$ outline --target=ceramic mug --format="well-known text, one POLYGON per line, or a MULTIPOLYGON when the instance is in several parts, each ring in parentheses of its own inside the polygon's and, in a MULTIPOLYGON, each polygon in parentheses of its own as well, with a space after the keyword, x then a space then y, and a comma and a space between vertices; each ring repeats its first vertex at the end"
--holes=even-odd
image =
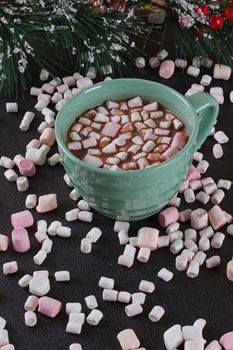
POLYGON ((186 98, 176 91, 162 84, 150 81, 138 79, 118 79, 110 81, 102 82, 90 87, 72 97, 59 112, 56 119, 55 130, 58 146, 63 162, 64 167, 74 186, 83 198, 88 201, 93 208, 100 213, 113 219, 135 221, 149 217, 163 208, 179 189, 187 174, 192 161, 193 154, 204 142, 217 119, 219 108, 218 104, 212 96, 206 93, 198 93, 190 97, 186 98), (66 137, 68 129, 77 117, 87 110, 103 104, 107 100, 127 99, 140 95, 148 101, 157 101, 167 109, 176 114, 185 123, 190 138, 184 148, 168 161, 141 170, 125 171, 112 171, 91 166, 75 157, 66 147, 66 137))

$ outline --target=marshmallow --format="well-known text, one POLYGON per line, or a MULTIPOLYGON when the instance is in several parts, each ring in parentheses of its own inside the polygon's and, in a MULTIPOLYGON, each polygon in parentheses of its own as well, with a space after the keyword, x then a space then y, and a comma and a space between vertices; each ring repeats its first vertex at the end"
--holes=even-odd
POLYGON ((26 311, 24 315, 25 321, 25 325, 29 327, 34 327, 37 323, 37 318, 36 314, 32 311, 26 311))
MULTIPOLYGON (((137 260, 139 260, 139 261, 144 263, 148 262, 150 256, 151 250, 148 248, 140 248, 139 252, 138 253, 137 260)), ((122 230, 121 232, 123 232, 122 230)))
POLYGON ((0 234, 0 251, 6 251, 8 249, 9 241, 9 240, 8 236, 0 234))
POLYGON ((198 251, 195 255, 194 259, 193 260, 197 261, 200 266, 203 265, 206 259, 206 254, 202 251, 198 251))
POLYGON ((21 176, 17 178, 16 181, 17 188, 19 192, 23 192, 27 191, 27 190, 29 187, 29 185, 27 177, 23 176, 21 176))
POLYGON ((173 75, 175 71, 175 65, 173 61, 171 60, 166 60, 161 63, 159 71, 159 76, 165 79, 170 79, 173 75))
POLYGON ((193 76, 193 77, 197 77, 198 76, 200 72, 200 68, 192 66, 189 66, 187 70, 187 74, 193 76))
POLYGON ((9 344, 9 340, 8 331, 5 329, 0 329, 0 346, 1 348, 4 347, 4 346, 9 344))
POLYGON ((90 295, 90 296, 85 297, 85 301, 88 308, 90 309, 94 309, 98 307, 98 303, 95 296, 94 295, 90 295))
POLYGON ((205 346, 205 350, 221 350, 222 348, 217 340, 213 340, 206 348, 205 346))
POLYGON ((151 311, 149 314, 149 319, 153 322, 157 322, 162 318, 165 313, 165 311, 163 307, 159 306, 155 306, 151 311))
POLYGON ((233 331, 231 332, 229 332, 223 335, 220 339, 219 343, 223 346, 225 350, 232 350, 233 348, 233 331))
POLYGON ((32 209, 36 206, 37 202, 37 195, 35 194, 29 194, 26 198, 25 205, 27 209, 32 209))
POLYGON ((184 69, 187 67, 187 61, 183 59, 176 59, 175 61, 175 65, 177 68, 184 69))
POLYGON ((19 128, 23 131, 27 131, 29 129, 30 125, 33 120, 35 116, 35 113, 31 112, 27 111, 29 112, 26 112, 20 124, 19 128))
POLYGON ((13 249, 18 252, 22 253, 27 252, 30 248, 30 243, 28 233, 26 229, 22 227, 18 227, 12 231, 12 237, 13 249))
POLYGON ((73 209, 65 213, 65 217, 67 221, 72 222, 70 221, 74 221, 78 219, 79 209, 75 208, 76 209, 73 209))
POLYGON ((128 317, 133 317, 137 315, 142 313, 143 312, 143 308, 142 308, 141 304, 137 303, 133 303, 128 305, 125 307, 125 312, 128 317))
POLYGON ((58 271, 54 273, 55 277, 55 280, 58 282, 70 281, 70 272, 68 271, 58 271))
POLYGON ((159 213, 159 222, 162 227, 166 227, 175 222, 179 219, 179 213, 177 209, 178 208, 172 207, 168 207, 159 213))
POLYGON ((226 218, 221 208, 217 205, 216 205, 210 209, 208 213, 209 218, 211 225, 212 226, 214 230, 220 229, 222 227, 226 224, 226 218))
POLYGON ((31 213, 27 210, 19 212, 18 212, 11 215, 11 221, 12 225, 14 228, 21 227, 25 228, 28 227, 32 226, 34 223, 33 217, 31 213))
POLYGON ((4 275, 13 274, 17 272, 18 270, 18 265, 16 261, 10 261, 12 262, 4 263, 3 266, 3 273, 4 275))
POLYGON ((71 228, 65 226, 59 225, 56 230, 56 233, 59 237, 68 238, 71 236, 71 228))
POLYGON ((7 113, 17 113, 18 111, 18 103, 14 102, 10 102, 6 103, 6 109, 7 113))
POLYGON ((216 79, 229 80, 231 75, 231 68, 229 66, 220 64, 215 64, 214 67, 213 75, 214 79, 216 79))
POLYGON ((86 320, 89 325, 93 326, 97 326, 102 318, 103 318, 103 313, 99 310, 96 309, 92 310, 90 314, 87 316, 86 320))
POLYGON ((206 86, 210 85, 211 81, 212 81, 212 77, 209 75, 203 75, 203 76, 200 83, 201 85, 206 86))
POLYGON ((145 303, 146 295, 145 293, 141 292, 136 292, 138 293, 133 293, 132 296, 132 304, 138 304, 143 305, 145 303))
POLYGON ((233 282, 233 260, 232 260, 228 262, 227 267, 227 278, 231 281, 233 282))
POLYGON ((147 293, 153 293, 155 289, 155 287, 154 283, 149 281, 143 280, 140 282, 139 289, 139 290, 144 292, 147 293))
POLYGON ((84 238, 81 240, 81 244, 80 249, 82 253, 87 254, 91 253, 92 249, 92 243, 90 239, 88 238, 84 238))
POLYGON ((219 144, 215 144, 213 147, 213 154, 216 159, 218 159, 222 158, 223 154, 223 150, 221 145, 219 144))
POLYGON ((15 182, 17 180, 18 176, 16 172, 12 169, 9 169, 5 171, 4 174, 4 175, 8 181, 13 182, 15 182))
POLYGON ((82 309, 82 307, 80 303, 67 303, 66 306, 66 314, 69 315, 72 313, 81 313, 82 309))
POLYGON ((44 195, 39 197, 38 201, 38 205, 37 205, 36 209, 38 213, 42 213, 47 212, 53 210, 57 208, 57 195, 55 194, 47 194, 49 195, 44 195))
POLYGON ((50 283, 48 277, 41 275, 42 276, 34 277, 33 275, 33 279, 29 282, 29 291, 33 294, 37 296, 43 296, 47 294, 49 292, 50 288, 50 283))
POLYGON ((160 62, 158 58, 159 57, 150 57, 149 62, 150 67, 154 69, 158 68, 160 64, 160 62))
POLYGON ((27 311, 35 311, 38 306, 39 300, 39 298, 33 295, 30 295, 27 299, 24 305, 24 309, 27 311))
POLYGON ((163 49, 157 54, 157 56, 159 60, 163 60, 168 57, 168 54, 167 50, 163 49))
POLYGON ((200 208, 193 211, 192 210, 191 217, 191 226, 193 229, 200 230, 206 228, 208 225, 208 213, 203 209, 200 208))
POLYGON ((181 326, 177 324, 168 329, 164 334, 164 340, 165 346, 167 350, 174 350, 174 349, 179 347, 183 342, 183 337, 182 333, 181 326))
POLYGON ((151 250, 156 250, 157 248, 157 243, 159 232, 157 229, 150 228, 144 227, 139 230, 138 233, 139 238, 138 239, 137 246, 141 248, 148 248, 151 250))
POLYGON ((109 278, 102 276, 99 281, 99 284, 98 284, 100 288, 107 289, 113 289, 114 287, 114 279, 110 278, 109 278))
POLYGON ((177 270, 180 271, 186 271, 188 267, 188 257, 184 255, 180 255, 176 257, 176 260, 175 265, 177 270))
POLYGON ((213 268, 219 265, 220 265, 221 261, 220 257, 218 256, 212 256, 212 257, 206 260, 206 267, 209 269, 213 268))
POLYGON ((186 273, 188 277, 192 278, 196 278, 198 276, 199 272, 199 266, 200 266, 198 262, 199 261, 193 260, 189 263, 189 265, 188 269, 186 273))
POLYGON ((131 293, 123 291, 122 291, 118 293, 117 301, 122 303, 126 303, 126 304, 130 303, 132 295, 131 294, 131 293))
POLYGON ((69 346, 69 350, 82 350, 82 346, 78 343, 74 343, 69 346))
POLYGON ((60 311, 62 306, 61 302, 55 299, 45 296, 44 296, 39 299, 39 306, 38 311, 43 314, 49 317, 53 318, 57 316, 57 315, 60 311))
POLYGON ((118 291, 111 289, 103 289, 102 297, 104 301, 116 302, 117 301, 118 291))
POLYGON ((139 348, 140 344, 140 342, 135 333, 132 329, 126 329, 117 334, 117 338, 119 342, 122 349, 123 350, 128 350, 135 349, 139 348))
POLYGON ((136 57, 135 60, 135 65, 139 68, 144 68, 146 64, 145 59, 142 57, 136 57))
POLYGON ((167 268, 163 268, 158 272, 157 276, 166 282, 169 282, 173 277, 173 273, 166 269, 167 268))

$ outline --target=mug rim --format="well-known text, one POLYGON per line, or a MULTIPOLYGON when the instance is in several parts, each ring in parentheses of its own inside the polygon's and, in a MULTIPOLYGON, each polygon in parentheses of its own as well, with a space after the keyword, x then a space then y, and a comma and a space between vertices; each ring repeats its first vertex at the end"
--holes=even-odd
POLYGON ((116 176, 121 176, 134 175, 142 174, 150 170, 161 169, 167 166, 172 164, 183 155, 184 152, 192 146, 196 139, 198 131, 196 127, 197 125, 198 119, 194 117, 196 113, 192 104, 180 93, 174 89, 164 84, 156 82, 150 80, 133 78, 120 78, 118 79, 114 79, 110 81, 105 81, 94 84, 84 89, 77 94, 73 96, 66 102, 65 106, 61 108, 57 115, 55 123, 55 135, 57 143, 64 153, 74 161, 79 163, 80 165, 89 170, 95 171, 101 174, 105 175, 116 176), (137 82, 140 84, 148 84, 155 85, 159 87, 165 88, 178 97, 183 103, 187 105, 192 112, 192 116, 195 124, 189 136, 188 142, 186 144, 177 154, 170 159, 163 162, 159 164, 155 164, 143 169, 134 170, 130 171, 125 171, 121 170, 111 171, 109 169, 99 168, 93 166, 81 160, 75 156, 70 152, 62 138, 59 128, 59 121, 63 112, 63 108, 70 104, 72 104, 74 100, 81 97, 87 91, 97 86, 115 84, 113 83, 117 81, 124 81, 125 83, 133 81, 137 82))

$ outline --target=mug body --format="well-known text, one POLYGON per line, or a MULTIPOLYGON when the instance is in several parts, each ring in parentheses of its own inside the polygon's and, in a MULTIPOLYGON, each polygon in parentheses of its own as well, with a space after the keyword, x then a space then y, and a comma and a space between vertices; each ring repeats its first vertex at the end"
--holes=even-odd
POLYGON ((174 90, 164 85, 146 80, 136 79, 117 79, 94 85, 76 95, 69 100, 58 114, 55 127, 56 137, 60 153, 63 160, 63 165, 73 184, 83 198, 89 202, 92 207, 102 214, 113 219, 135 221, 143 219, 152 215, 165 206, 168 202, 176 193, 187 175, 195 148, 196 139, 198 130, 198 122, 196 114, 191 104, 180 94, 174 90), (176 114, 180 120, 182 120, 186 126, 189 139, 184 148, 174 157, 163 163, 140 170, 126 171, 112 171, 104 169, 95 168, 76 158, 67 148, 65 143, 68 130, 70 126, 77 117, 87 110, 103 104, 107 100, 119 100, 128 99, 139 95, 149 101, 157 101, 168 110, 176 114))

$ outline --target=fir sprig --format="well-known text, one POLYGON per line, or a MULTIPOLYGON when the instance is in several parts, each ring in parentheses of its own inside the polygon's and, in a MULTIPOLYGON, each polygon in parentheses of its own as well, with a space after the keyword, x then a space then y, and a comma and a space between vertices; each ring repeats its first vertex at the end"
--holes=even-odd
POLYGON ((28 67, 29 61, 34 61, 41 67, 46 69, 55 74, 55 66, 60 65, 79 70, 85 74, 90 66, 95 66, 98 74, 102 74, 101 66, 111 64, 114 70, 121 74, 135 55, 135 45, 130 36, 137 33, 141 33, 146 24, 139 20, 134 13, 137 6, 145 2, 140 0, 128 0, 125 12, 119 11, 108 11, 104 15, 93 11, 86 0, 18 0, 10 1, 0 0, 0 91, 4 90, 9 93, 17 89, 21 91, 25 88, 26 75, 29 75, 28 67))

